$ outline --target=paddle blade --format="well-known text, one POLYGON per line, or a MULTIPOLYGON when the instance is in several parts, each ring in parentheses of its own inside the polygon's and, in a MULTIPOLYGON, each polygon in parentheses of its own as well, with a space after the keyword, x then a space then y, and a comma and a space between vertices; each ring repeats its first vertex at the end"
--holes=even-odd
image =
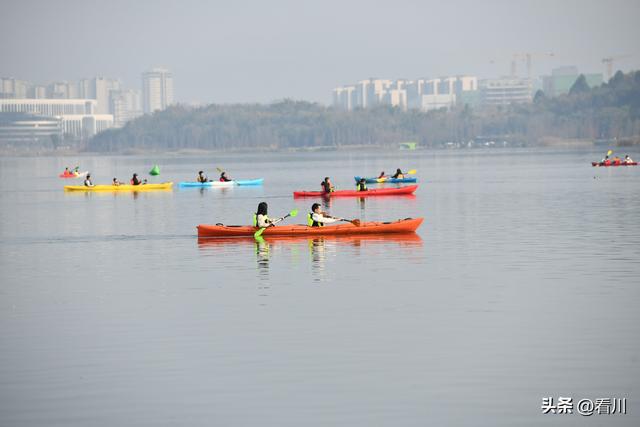
POLYGON ((355 219, 350 221, 354 226, 359 227, 361 225, 361 221, 359 219, 355 219))
POLYGON ((298 211, 299 210, 296 209, 292 210, 289 214, 290 217, 296 217, 298 215, 298 211))
POLYGON ((216 167, 216 170, 221 173, 224 172, 224 169, 222 169, 218 167, 216 167))
POLYGON ((415 169, 411 169, 413 170, 409 170, 407 173, 407 174, 412 175, 416 174, 417 172, 417 170, 415 169))
POLYGON ((612 150, 608 150, 607 155, 608 156, 609 156, 614 152, 612 150))
POLYGON ((154 165, 152 169, 150 170, 149 175, 154 176, 156 176, 160 174, 160 169, 158 165, 154 165))

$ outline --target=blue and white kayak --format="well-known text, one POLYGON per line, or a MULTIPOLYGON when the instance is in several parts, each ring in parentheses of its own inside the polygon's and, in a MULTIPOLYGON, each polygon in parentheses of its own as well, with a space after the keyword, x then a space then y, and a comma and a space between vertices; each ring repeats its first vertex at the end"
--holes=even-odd
POLYGON ((237 185, 242 186, 253 186, 262 185, 264 178, 248 180, 237 180, 224 182, 222 181, 196 182, 180 182, 178 187, 218 187, 223 188, 228 187, 232 187, 237 185))
POLYGON ((258 179, 246 180, 236 180, 232 182, 234 182, 238 185, 243 186, 254 186, 263 185, 264 178, 259 178, 258 179))
MULTIPOLYGON (((365 176, 365 182, 368 183, 413 183, 417 182, 417 178, 413 177, 395 178, 387 177, 389 178, 370 178, 372 177, 366 178, 365 176)), ((355 176, 354 178, 356 182, 360 181, 361 177, 355 176)))

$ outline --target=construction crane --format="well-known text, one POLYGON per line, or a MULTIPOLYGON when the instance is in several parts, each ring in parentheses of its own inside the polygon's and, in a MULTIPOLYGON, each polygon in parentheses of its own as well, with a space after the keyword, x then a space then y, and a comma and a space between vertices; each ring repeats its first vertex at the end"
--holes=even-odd
POLYGON ((603 58, 602 61, 603 64, 606 64, 606 68, 608 77, 607 80, 611 79, 613 75, 613 63, 618 60, 630 57, 630 55, 624 55, 612 56, 603 58))
POLYGON ((532 78, 532 57, 553 57, 556 55, 551 52, 541 52, 536 53, 526 52, 524 53, 516 53, 512 55, 511 66, 511 76, 516 78, 517 74, 517 64, 518 60, 525 60, 527 69, 527 78, 530 79, 532 78))

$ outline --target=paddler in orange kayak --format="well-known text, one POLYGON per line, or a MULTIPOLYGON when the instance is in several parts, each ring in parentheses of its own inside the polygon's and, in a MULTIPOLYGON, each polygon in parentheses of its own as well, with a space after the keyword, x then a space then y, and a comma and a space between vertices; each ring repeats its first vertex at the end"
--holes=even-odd
POLYGON ((321 227, 327 224, 343 221, 350 222, 356 226, 360 226, 360 220, 357 219, 353 220, 349 220, 347 219, 334 217, 325 212, 321 211, 321 205, 315 202, 311 207, 311 212, 307 216, 307 225, 311 227, 321 227))
POLYGON ((257 211, 254 215, 253 225, 256 227, 264 228, 268 227, 275 226, 274 220, 268 217, 268 206, 266 202, 260 202, 258 206, 257 211))

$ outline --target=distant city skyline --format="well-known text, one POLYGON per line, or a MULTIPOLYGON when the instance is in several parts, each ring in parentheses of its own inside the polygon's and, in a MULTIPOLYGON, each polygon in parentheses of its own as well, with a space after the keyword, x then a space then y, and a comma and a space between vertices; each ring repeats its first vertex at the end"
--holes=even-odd
MULTIPOLYGON (((533 58, 532 75, 549 74, 552 68, 571 65, 586 73, 607 73, 604 58, 614 57, 613 69, 640 69, 640 30, 636 23, 640 10, 640 2, 628 1, 492 1, 480 3, 465 0, 447 2, 400 0, 389 7, 362 1, 340 2, 332 0, 310 4, 293 1, 226 3, 188 1, 177 3, 168 1, 138 2, 112 1, 107 9, 95 0, 60 2, 10 0, 2 3, 3 23, 0 30, 0 75, 38 82, 65 80, 77 81, 87 76, 103 75, 121 81, 124 87, 140 88, 140 72, 156 65, 170 69, 175 77, 175 101, 185 103, 271 102, 285 97, 331 104, 331 88, 368 77, 400 79, 415 76, 443 76, 465 73, 487 78, 509 75, 512 54, 526 52, 554 52, 554 57, 533 58), (46 46, 65 46, 55 50, 46 46)), ((517 66, 524 72, 526 64, 520 59, 517 66)))

